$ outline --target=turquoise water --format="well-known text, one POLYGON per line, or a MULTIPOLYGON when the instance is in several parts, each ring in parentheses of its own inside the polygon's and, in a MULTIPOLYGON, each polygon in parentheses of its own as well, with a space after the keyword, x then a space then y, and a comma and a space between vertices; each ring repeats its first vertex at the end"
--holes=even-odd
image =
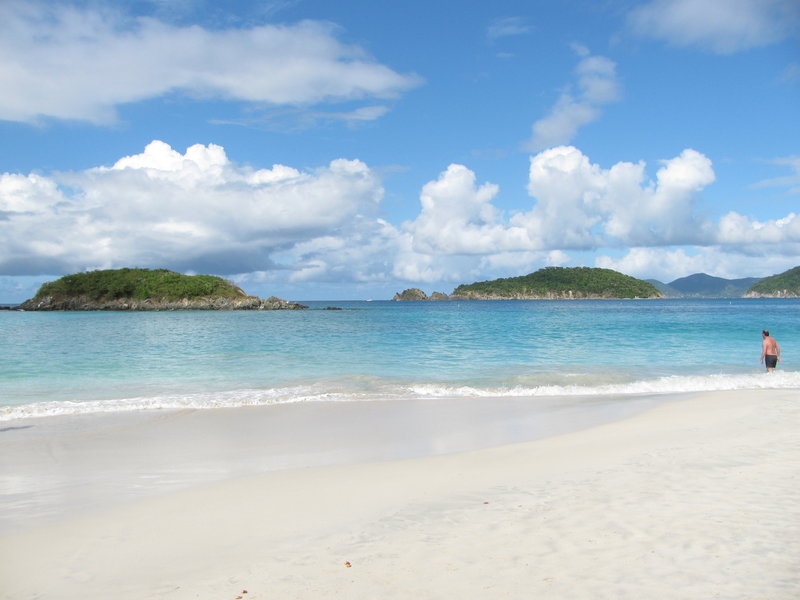
POLYGON ((308 311, 127 313, 121 312, 48 313, 0 311, 3 358, 0 368, 0 420, 29 416, 157 408, 234 406, 305 401, 335 401, 477 395, 494 396, 611 395, 770 387, 800 388, 800 300, 727 300, 420 302, 310 302, 308 311), (767 327, 782 345, 784 360, 775 374, 766 376, 759 362, 762 329, 767 327), (341 311, 317 310, 327 306, 341 306, 341 311))

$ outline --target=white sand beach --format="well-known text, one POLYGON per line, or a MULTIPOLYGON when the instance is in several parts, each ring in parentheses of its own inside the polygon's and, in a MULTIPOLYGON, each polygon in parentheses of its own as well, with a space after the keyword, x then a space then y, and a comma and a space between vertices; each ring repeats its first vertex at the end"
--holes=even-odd
POLYGON ((526 413, 524 399, 493 404, 491 398, 403 403, 340 403, 220 410, 64 417, 7 422, 0 429, 4 511, 0 528, 0 598, 83 599, 375 599, 701 599, 796 600, 800 588, 800 392, 771 390, 704 393, 642 403, 633 410, 580 421, 565 413, 538 430, 526 413))

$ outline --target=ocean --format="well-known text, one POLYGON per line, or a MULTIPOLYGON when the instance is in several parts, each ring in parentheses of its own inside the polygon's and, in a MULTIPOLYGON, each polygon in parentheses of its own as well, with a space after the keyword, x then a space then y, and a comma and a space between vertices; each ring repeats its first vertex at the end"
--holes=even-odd
POLYGON ((0 420, 115 411, 249 406, 293 402, 340 402, 480 396, 493 397, 605 397, 612 401, 637 395, 735 389, 780 388, 800 389, 800 299, 669 299, 651 300, 372 302, 306 302, 308 311, 67 312, 0 311, 0 420), (762 329, 769 329, 782 346, 784 362, 769 376, 759 362, 762 329))

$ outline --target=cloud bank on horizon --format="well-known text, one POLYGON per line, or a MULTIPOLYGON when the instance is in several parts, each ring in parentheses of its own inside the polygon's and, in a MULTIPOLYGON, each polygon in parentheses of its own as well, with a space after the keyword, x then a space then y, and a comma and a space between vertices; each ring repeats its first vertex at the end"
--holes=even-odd
MULTIPOLYGON (((235 279, 250 291, 254 285, 313 300, 316 289, 340 290, 340 298, 415 286, 446 291, 459 283, 526 273, 546 265, 590 264, 668 281, 700 270, 722 277, 766 275, 800 264, 799 155, 746 156, 759 170, 769 166, 782 174, 765 178, 758 169, 740 189, 772 199, 768 211, 732 197, 709 203, 707 194, 726 181, 720 175, 731 155, 710 156, 700 136, 674 141, 672 154, 643 159, 621 146, 611 161, 595 143, 582 150, 582 134, 625 110, 637 88, 616 40, 605 53, 593 53, 582 43, 563 41, 563 64, 573 64, 533 109, 517 118, 516 148, 505 153, 525 152, 527 169, 517 161, 508 165, 498 184, 468 164, 469 148, 445 147, 438 165, 387 167, 385 156, 393 143, 381 123, 402 118, 403 104, 437 83, 437 72, 422 63, 397 69, 383 64, 331 20, 308 13, 293 22, 221 27, 170 21, 153 14, 135 15, 115 5, 77 2, 50 4, 10 1, 0 8, 0 127, 32 145, 52 136, 81 150, 81 134, 91 130, 118 137, 130 134, 127 108, 143 102, 205 106, 236 105, 246 123, 256 113, 284 108, 331 136, 320 120, 335 121, 363 147, 364 155, 335 153, 314 165, 286 160, 265 165, 258 155, 237 160, 236 138, 226 134, 226 144, 193 141, 181 147, 162 139, 156 122, 140 126, 151 135, 147 143, 81 168, 4 169, 0 163, 0 286, 7 296, 31 292, 24 283, 80 270, 132 266, 221 274, 235 279), (392 170, 425 173, 410 198, 393 189, 392 170), (382 150, 372 149, 367 135, 377 135, 382 150), (377 133, 352 127, 365 122, 377 133)), ((660 53, 696 53, 708 62, 781 44, 797 45, 800 9, 789 0, 654 0, 628 10, 608 38, 626 37, 648 47, 665 44, 660 53)), ((533 16, 484 18, 484 45, 504 64, 516 61, 514 52, 497 53, 497 47, 535 37, 544 25, 533 16)), ((796 97, 798 82, 785 75, 775 89, 796 97)), ((786 74, 798 66, 789 58, 775 68, 786 74)), ((306 144, 322 143, 309 132, 299 135, 306 144)), ((216 118, 203 112, 204 125, 216 118)))
POLYGON ((504 218, 493 202, 500 190, 494 183, 478 184, 476 174, 464 165, 453 164, 421 189, 419 216, 396 227, 378 216, 384 191, 379 175, 359 160, 336 159, 310 173, 283 164, 260 170, 230 162, 220 145, 193 145, 182 154, 156 139, 139 154, 120 158, 111 166, 52 176, 9 174, 0 175, 1 224, 0 271, 12 275, 63 273, 90 268, 115 268, 128 265, 162 265, 184 271, 209 271, 231 275, 257 271, 259 277, 281 270, 290 281, 380 281, 387 277, 422 282, 456 281, 504 262, 511 268, 539 260, 547 264, 565 262, 566 251, 600 248, 635 248, 619 262, 606 258, 599 264, 637 271, 647 248, 663 257, 664 247, 692 245, 706 248, 705 261, 722 252, 760 256, 765 246, 800 244, 800 216, 792 212, 782 219, 759 222, 731 210, 716 221, 699 215, 695 205, 697 194, 716 179, 710 159, 690 148, 663 162, 653 181, 646 178, 644 163, 618 163, 605 170, 573 146, 559 146, 531 156, 529 175, 530 208, 504 218))

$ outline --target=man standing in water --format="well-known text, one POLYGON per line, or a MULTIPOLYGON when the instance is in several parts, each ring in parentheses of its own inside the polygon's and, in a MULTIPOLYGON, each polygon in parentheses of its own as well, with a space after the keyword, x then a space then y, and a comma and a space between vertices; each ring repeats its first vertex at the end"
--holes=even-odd
POLYGON ((781 351, 780 346, 776 340, 772 337, 770 335, 768 330, 762 330, 762 336, 763 340, 762 345, 761 363, 765 364, 768 373, 772 373, 777 365, 777 362, 781 361, 780 355, 781 351))

